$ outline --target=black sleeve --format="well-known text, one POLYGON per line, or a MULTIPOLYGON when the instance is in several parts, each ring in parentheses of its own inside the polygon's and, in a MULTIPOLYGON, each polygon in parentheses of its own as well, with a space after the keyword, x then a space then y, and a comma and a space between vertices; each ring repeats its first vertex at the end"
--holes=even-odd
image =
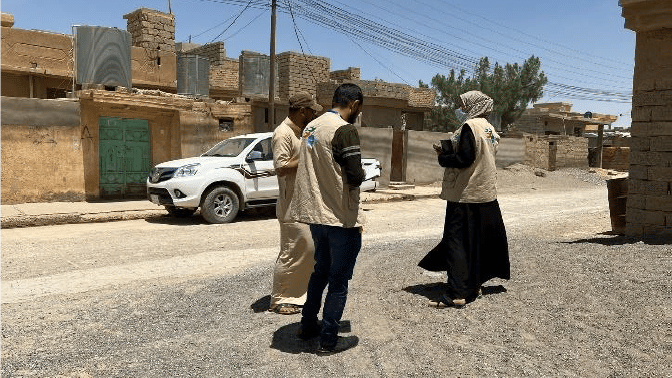
POLYGON ((475 160, 475 137, 470 127, 466 123, 462 128, 462 130, 459 143, 456 151, 445 151, 438 155, 438 161, 442 167, 461 168, 465 168, 470 166, 475 160))
POLYGON ((361 162, 361 152, 359 136, 357 131, 354 125, 349 124, 339 127, 335 133, 332 142, 332 150, 334 159, 342 168, 345 173, 348 184, 353 187, 359 187, 363 181, 365 177, 361 162))

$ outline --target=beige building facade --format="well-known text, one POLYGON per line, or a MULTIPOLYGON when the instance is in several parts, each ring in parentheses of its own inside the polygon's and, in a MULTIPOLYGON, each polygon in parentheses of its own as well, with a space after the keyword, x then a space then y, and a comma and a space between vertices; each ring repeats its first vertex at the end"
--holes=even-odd
POLYGON ((14 28, 13 15, 2 14, 1 46, 2 144, 2 203, 85 200, 126 197, 141 197, 145 195, 144 183, 151 167, 164 161, 199 155, 221 140, 238 135, 272 130, 287 114, 288 98, 299 91, 309 92, 317 97, 326 108, 330 108, 333 89, 341 82, 354 80, 365 89, 365 111, 360 124, 370 127, 421 128, 425 114, 433 104, 432 91, 404 85, 360 80, 359 68, 331 71, 329 58, 289 52, 278 54, 275 120, 268 120, 268 96, 244 96, 241 87, 241 58, 227 58, 223 41, 200 45, 175 42, 176 21, 173 14, 140 8, 124 16, 131 43, 129 55, 131 87, 92 82, 77 83, 77 36, 14 28), (201 58, 209 64, 207 72, 208 95, 177 95, 179 80, 183 80, 179 58, 189 55, 201 58))
POLYGON ((618 116, 614 115, 586 112, 586 113, 571 112, 572 104, 567 102, 559 102, 555 103, 542 103, 534 104, 533 107, 525 110, 522 115, 515 123, 515 131, 539 135, 569 135, 578 137, 582 136, 588 131, 597 131, 597 125, 610 125, 617 120, 618 116))

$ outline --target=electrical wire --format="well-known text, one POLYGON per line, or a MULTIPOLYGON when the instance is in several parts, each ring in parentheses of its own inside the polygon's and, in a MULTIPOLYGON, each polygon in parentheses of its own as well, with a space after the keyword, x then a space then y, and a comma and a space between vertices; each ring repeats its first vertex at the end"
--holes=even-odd
POLYGON ((234 19, 225 29, 211 40, 211 44, 213 42, 227 31, 238 19, 250 6, 253 0, 249 0, 247 4, 234 19))
MULTIPOLYGON (((292 3, 278 4, 278 11, 300 18, 343 34, 351 40, 358 40, 393 51, 399 54, 441 69, 452 69, 470 72, 477 66, 479 60, 473 56, 462 53, 446 47, 444 43, 435 43, 427 40, 431 38, 420 38, 396 28, 388 27, 389 22, 382 23, 344 9, 332 3, 318 0, 293 0, 292 3)), ((599 101, 630 101, 631 92, 598 90, 549 81, 547 91, 551 93, 566 94, 575 98, 588 99, 599 101)), ((246 3, 246 8, 257 8, 268 9, 268 1, 250 1, 246 3)), ((200 0, 212 2, 231 4, 244 4, 243 0, 200 0)), ((566 70, 573 75, 584 75, 596 80, 606 80, 572 70, 566 70)), ((295 32, 299 41, 299 32, 298 27, 295 32)), ((553 73, 552 77, 561 77, 553 73)), ((585 69, 574 67, 580 71, 585 69)))

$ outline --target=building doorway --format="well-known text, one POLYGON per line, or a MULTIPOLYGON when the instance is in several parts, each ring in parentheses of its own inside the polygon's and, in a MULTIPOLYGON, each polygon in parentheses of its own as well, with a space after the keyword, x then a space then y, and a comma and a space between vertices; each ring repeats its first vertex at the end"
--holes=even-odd
POLYGON ((140 119, 128 119, 113 117, 101 117, 99 123, 100 193, 100 199, 129 198, 142 198, 146 196, 146 179, 151 169, 151 138, 149 121, 140 119))

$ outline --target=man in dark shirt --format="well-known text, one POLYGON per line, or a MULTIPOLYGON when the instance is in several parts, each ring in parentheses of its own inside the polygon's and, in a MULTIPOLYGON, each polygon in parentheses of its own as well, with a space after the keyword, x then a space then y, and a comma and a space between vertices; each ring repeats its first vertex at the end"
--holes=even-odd
POLYGON ((337 335, 347 296, 348 282, 352 277, 356 259, 361 248, 361 229, 364 219, 359 206, 359 188, 365 176, 361 163, 361 150, 358 132, 353 124, 361 111, 363 96, 360 88, 353 84, 343 84, 336 89, 332 103, 332 109, 311 122, 304 130, 299 155, 295 190, 290 209, 291 216, 296 221, 309 224, 315 247, 315 268, 309 281, 306 301, 302 313, 301 328, 298 335, 302 340, 320 336, 319 354, 328 354, 342 351, 357 345, 357 336, 341 337, 337 335), (322 326, 318 327, 318 319, 323 293, 328 284, 328 291, 324 302, 322 326))

